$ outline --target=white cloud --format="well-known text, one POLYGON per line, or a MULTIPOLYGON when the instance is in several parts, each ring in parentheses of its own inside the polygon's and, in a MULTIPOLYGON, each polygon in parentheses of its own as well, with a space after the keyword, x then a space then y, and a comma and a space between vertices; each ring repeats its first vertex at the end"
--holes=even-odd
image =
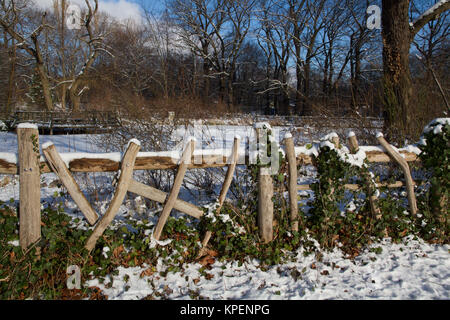
MULTIPOLYGON (((99 0, 99 11, 103 12, 109 15, 114 18, 122 21, 124 20, 131 19, 140 24, 142 21, 141 11, 139 5, 128 0, 99 0)), ((53 8, 53 0, 35 0, 35 3, 40 7, 44 9, 53 8)), ((79 5, 82 9, 86 7, 85 0, 69 0, 69 4, 79 5)), ((90 2, 93 3, 93 1, 90 2)))

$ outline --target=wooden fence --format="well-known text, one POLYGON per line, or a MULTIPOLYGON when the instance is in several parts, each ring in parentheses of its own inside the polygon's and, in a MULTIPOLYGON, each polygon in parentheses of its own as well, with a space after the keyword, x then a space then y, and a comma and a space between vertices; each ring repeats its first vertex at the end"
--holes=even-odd
MULTIPOLYGON (((215 153, 210 150, 202 156, 200 164, 194 155, 194 142, 190 140, 180 157, 169 152, 165 153, 139 152, 141 143, 134 139, 130 141, 123 156, 119 154, 81 154, 75 157, 71 154, 59 154, 52 143, 42 144, 43 157, 39 153, 39 135, 37 127, 30 125, 21 125, 17 127, 18 149, 18 160, 15 154, 0 153, 0 174, 19 175, 20 191, 20 245, 25 248, 37 241, 41 237, 40 204, 40 174, 55 172, 89 223, 95 226, 93 233, 86 242, 86 248, 92 251, 97 240, 115 217, 128 191, 163 204, 163 209, 153 235, 157 241, 160 237, 172 208, 196 218, 202 218, 203 210, 192 204, 178 199, 178 193, 187 170, 194 168, 228 167, 218 201, 220 211, 232 181, 239 157, 243 155, 239 150, 240 141, 236 136, 232 149, 215 153), (74 172, 112 172, 120 170, 120 174, 112 200, 106 213, 100 218, 82 193, 72 174, 74 172), (177 169, 177 171, 172 190, 168 193, 135 181, 132 174, 136 170, 155 170, 158 169, 177 169)), ((364 149, 367 160, 372 163, 380 163, 394 161, 404 171, 410 209, 414 215, 417 211, 412 180, 408 163, 418 160, 416 153, 405 150, 392 148, 381 135, 376 136, 381 146, 369 147, 359 147, 355 135, 350 135, 348 143, 353 153, 364 149)), ((298 191, 310 189, 310 185, 297 185, 297 165, 312 164, 312 156, 301 147, 295 148, 292 136, 287 135, 283 141, 288 167, 288 178, 289 201, 292 223, 292 230, 298 230, 298 191)), ((268 170, 260 170, 258 192, 258 221, 261 239, 265 242, 273 240, 273 204, 272 199, 274 192, 272 178, 268 170)), ((370 199, 372 210, 379 215, 376 199, 373 195, 370 199)), ((212 234, 208 231, 202 243, 205 248, 212 234)), ((397 181, 387 187, 402 187, 404 182, 397 181)), ((346 188, 354 190, 363 187, 358 185, 345 185, 346 188)), ((339 142, 337 137, 333 137, 333 143, 338 146, 339 142)), ((248 164, 248 156, 245 152, 245 164, 248 164)))
POLYGON ((85 132, 90 131, 99 132, 112 129, 119 127, 120 123, 117 114, 113 112, 93 111, 75 112, 53 111, 16 111, 8 114, 0 114, 0 119, 6 122, 10 128, 15 128, 21 123, 32 123, 38 125, 40 132, 47 131, 51 134, 61 131, 66 132, 85 132))

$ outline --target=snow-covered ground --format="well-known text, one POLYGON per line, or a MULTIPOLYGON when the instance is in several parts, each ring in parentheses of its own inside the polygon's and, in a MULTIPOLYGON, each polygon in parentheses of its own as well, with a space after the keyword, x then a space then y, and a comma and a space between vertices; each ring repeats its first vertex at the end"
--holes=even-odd
POLYGON ((199 271, 201 264, 188 264, 183 266, 184 271, 161 276, 159 272, 164 271, 166 267, 158 263, 156 272, 150 276, 140 276, 146 268, 139 267, 127 268, 120 267, 118 275, 107 279, 102 285, 96 280, 88 281, 87 285, 100 287, 110 299, 141 299, 150 295, 157 297, 156 292, 170 299, 190 299, 194 296, 217 300, 229 299, 272 300, 308 299, 450 299, 450 274, 449 245, 439 246, 426 244, 421 241, 407 238, 404 244, 393 244, 388 240, 374 246, 383 250, 378 254, 367 250, 353 261, 345 258, 340 250, 336 249, 330 253, 324 253, 320 263, 313 255, 305 257, 300 249, 296 261, 274 266, 265 271, 260 270, 257 261, 250 261, 239 266, 236 262, 215 262, 208 271, 208 280, 199 271), (112 285, 108 283, 113 279, 112 285))
MULTIPOLYGON (((353 260, 347 259, 341 251, 337 249, 331 253, 323 252, 323 256, 319 259, 313 255, 303 256, 303 251, 299 250, 295 261, 277 265, 262 272, 257 261, 249 261, 240 266, 236 263, 230 262, 224 263, 217 261, 206 272, 209 276, 199 274, 200 264, 194 263, 183 265, 183 272, 160 274, 168 267, 160 262, 152 275, 140 276, 147 267, 119 268, 119 275, 108 278, 103 284, 96 279, 88 281, 83 285, 100 287, 110 299, 140 299, 150 296, 155 298, 184 299, 204 298, 215 299, 260 299, 264 300, 285 299, 450 299, 450 245, 432 245, 406 237, 403 244, 392 244, 388 239, 372 246, 378 250, 367 250, 353 260), (113 279, 112 285, 107 283, 113 279)), ((40 136, 40 144, 52 141, 59 152, 102 152, 99 147, 94 145, 89 135, 62 135, 60 136, 40 136)), ((19 200, 19 192, 18 179, 9 176, 10 182, 3 184, 7 176, 0 175, 0 201, 19 200)), ((62 191, 55 183, 56 176, 52 174, 44 174, 42 178, 41 198, 50 202, 55 192, 62 191)), ((16 134, 0 132, 0 152, 17 153, 16 134)), ((136 208, 125 201, 119 212, 118 218, 125 214, 132 214, 136 208)), ((70 197, 65 203, 69 212, 81 217, 70 197)), ((98 187, 107 189, 107 180, 97 179, 98 187)))

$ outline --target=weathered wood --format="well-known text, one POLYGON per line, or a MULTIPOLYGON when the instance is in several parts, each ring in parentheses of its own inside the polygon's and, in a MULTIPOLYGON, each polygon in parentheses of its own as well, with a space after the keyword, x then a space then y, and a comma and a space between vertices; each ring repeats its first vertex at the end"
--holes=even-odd
POLYGON ((273 203, 272 199, 273 195, 273 185, 272 178, 270 174, 270 168, 260 168, 259 174, 258 193, 258 220, 259 234, 263 242, 267 243, 273 240, 273 203))
POLYGON ((0 174, 17 174, 18 172, 18 167, 15 163, 11 163, 3 159, 0 159, 0 174))
POLYGON ((355 134, 354 133, 348 136, 348 141, 350 146, 350 150, 353 154, 357 153, 359 149, 359 145, 355 134))
POLYGON ((232 182, 237 163, 239 155, 239 148, 240 140, 236 137, 235 136, 233 146, 232 157, 229 165, 227 171, 224 182, 222 186, 221 192, 220 192, 218 201, 219 203, 219 208, 217 208, 217 211, 221 211, 220 210, 225 200, 230 186, 232 182))
POLYGON ((412 216, 416 214, 418 210, 414 190, 414 182, 412 178, 409 166, 407 162, 401 155, 401 154, 394 150, 390 144, 386 141, 382 135, 377 135, 377 139, 379 142, 395 162, 399 165, 403 172, 405 177, 407 196, 408 194, 408 200, 412 216))
POLYGON ((332 138, 332 142, 337 149, 339 148, 340 140, 339 142, 339 137, 337 136, 333 136, 332 138))
POLYGON ((43 148, 43 152, 49 164, 53 171, 59 178, 65 187, 80 210, 84 215, 89 223, 93 226, 99 217, 88 201, 82 192, 79 186, 69 170, 53 144, 43 148))
POLYGON ((134 165, 137 154, 140 148, 140 145, 132 141, 130 142, 121 163, 121 173, 115 192, 114 196, 106 212, 94 228, 93 232, 86 242, 85 248, 90 251, 94 248, 97 241, 115 217, 124 199, 132 179, 134 165))
POLYGON ((160 216, 156 227, 153 235, 154 239, 159 240, 163 229, 177 198, 186 172, 188 167, 188 163, 191 161, 195 146, 195 141, 191 140, 186 147, 183 153, 174 182, 172 189, 165 204, 164 208, 160 216))
MULTIPOLYGON (((235 170, 239 156, 239 148, 240 140, 235 136, 233 147, 232 156, 231 162, 228 168, 224 182, 219 196, 218 202, 218 206, 215 211, 219 214, 225 200, 234 175, 235 170)), ((204 253, 207 245, 212 235, 212 231, 207 231, 204 238, 202 242, 202 247, 197 257, 201 257, 204 253)))
POLYGON ((286 153, 288 163, 289 177, 289 202, 290 208, 291 230, 294 231, 298 231, 299 227, 299 223, 298 204, 298 198, 297 181, 298 177, 297 168, 297 163, 295 155, 294 141, 292 136, 289 136, 285 139, 286 153))
POLYGON ((22 248, 26 249, 32 244, 39 240, 41 236, 41 227, 40 182, 39 159, 39 134, 37 128, 27 127, 18 127, 17 129, 19 168, 20 168, 19 177, 20 202, 19 223, 19 243, 22 248))
MULTIPOLYGON (((395 188, 399 188, 406 185, 401 181, 396 181, 393 183, 377 183, 374 185, 378 188, 380 187, 395 188)), ((349 190, 353 190, 355 191, 363 188, 364 186, 363 185, 355 184, 345 184, 344 187, 345 188, 349 190)), ((312 190, 311 185, 307 184, 303 184, 301 185, 297 185, 297 190, 299 191, 303 191, 312 190)), ((417 184, 413 182, 413 186, 417 184)))
MULTIPOLYGON (((68 169, 72 172, 111 172, 118 171, 120 167, 120 162, 106 158, 101 158, 102 154, 98 154, 95 159, 87 158, 72 159, 68 165, 68 169)), ((176 169, 179 159, 173 157, 156 155, 154 156, 140 156, 136 158, 134 170, 157 170, 176 169)), ((206 155, 202 157, 202 163, 197 164, 192 162, 188 165, 188 169, 214 168, 227 166, 227 157, 220 155, 206 155)), ((366 151, 367 161, 374 163, 385 163, 391 161, 389 155, 381 151, 366 151)), ((0 174, 19 174, 18 167, 16 163, 9 162, 4 159, 0 159, 0 174)), ((296 154, 297 164, 312 164, 312 157, 304 154, 296 154)), ((401 150, 400 153, 405 156, 405 160, 409 162, 419 161, 418 156, 414 153, 401 150)), ((52 171, 47 162, 40 162, 41 173, 50 173, 52 171)), ((249 163, 248 155, 244 162, 249 163)))
MULTIPOLYGON (((379 208, 377 203, 378 199, 376 195, 374 193, 375 191, 369 174, 365 174, 363 178, 365 179, 366 183, 366 189, 368 194, 370 207, 371 209, 372 217, 379 219, 381 218, 381 212, 379 208)), ((348 137, 348 141, 350 146, 350 150, 353 154, 357 153, 359 149, 359 145, 357 140, 356 135, 353 134, 348 137)))
MULTIPOLYGON (((134 180, 132 180, 129 186, 128 191, 134 193, 138 195, 160 203, 165 203, 168 193, 162 191, 147 185, 141 183, 134 180)), ((174 209, 184 213, 198 219, 205 213, 200 209, 194 205, 179 199, 177 199, 174 205, 174 209)))
MULTIPOLYGON (((372 163, 387 163, 391 161, 391 160, 388 154, 380 151, 366 151, 367 160, 372 163)), ((419 160, 418 156, 414 153, 401 150, 400 153, 403 157, 404 155, 407 162, 412 162, 419 161, 419 160)))

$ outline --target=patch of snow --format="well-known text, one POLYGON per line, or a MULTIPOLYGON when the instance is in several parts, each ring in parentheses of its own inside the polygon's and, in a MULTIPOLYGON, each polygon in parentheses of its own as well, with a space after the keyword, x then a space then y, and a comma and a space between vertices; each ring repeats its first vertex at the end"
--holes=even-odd
POLYGON ((10 153, 0 152, 0 160, 3 160, 9 163, 17 164, 17 155, 14 153, 10 153))
POLYGON ((450 126, 450 118, 437 118, 433 120, 426 126, 425 127, 423 131, 423 134, 433 131, 433 134, 438 134, 442 132, 442 128, 446 125, 449 124, 450 126))
POLYGON ((333 137, 334 138, 338 138, 338 136, 336 132, 332 132, 326 135, 321 138, 320 137, 320 141, 331 141, 333 137))
POLYGON ((405 151, 416 154, 416 155, 420 155, 422 151, 419 147, 416 146, 418 145, 407 145, 406 147, 398 149, 401 151, 405 151))
POLYGON ((46 142, 42 144, 42 149, 46 149, 51 146, 55 144, 51 141, 47 141, 49 142, 46 142))
POLYGON ((258 122, 254 124, 254 128, 257 129, 271 129, 271 127, 269 123, 267 122, 258 122))
POLYGON ((153 236, 153 232, 152 232, 150 237, 150 241, 149 246, 151 248, 155 248, 157 245, 162 246, 166 246, 172 242, 172 239, 167 239, 163 241, 156 240, 153 236))
POLYGON ((16 247, 20 246, 19 241, 20 240, 12 240, 14 241, 10 241, 7 243, 13 246, 17 246, 16 247))
POLYGON ((30 123, 21 123, 16 127, 19 129, 34 129, 38 130, 38 126, 34 124, 30 123))
POLYGON ((129 147, 131 143, 133 143, 139 146, 141 146, 141 142, 137 139, 134 138, 130 140, 127 145, 126 149, 128 149, 128 147, 129 147))

